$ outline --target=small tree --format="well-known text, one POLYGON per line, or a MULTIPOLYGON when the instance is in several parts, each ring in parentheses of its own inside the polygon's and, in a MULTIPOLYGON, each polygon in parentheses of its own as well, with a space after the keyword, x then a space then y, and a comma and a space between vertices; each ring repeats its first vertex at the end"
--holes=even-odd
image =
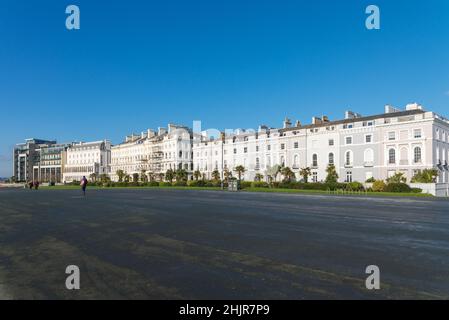
POLYGON ((133 183, 137 183, 139 180, 139 174, 137 173, 133 173, 132 175, 133 183))
POLYGON ((335 165, 331 164, 329 164, 326 169, 327 175, 325 181, 327 183, 335 183, 337 182, 339 177, 336 170, 335 165))
POLYGON ((293 171, 288 167, 283 167, 281 170, 281 174, 283 175, 284 179, 283 181, 286 182, 290 183, 295 177, 295 175, 293 171))
POLYGON ((117 170, 116 173, 117 177, 118 175, 118 182, 123 182, 124 176, 125 176, 125 172, 124 171, 120 169, 121 170, 117 170))
POLYGON ((147 175, 150 182, 153 182, 154 181, 155 175, 153 172, 148 172, 147 175))
POLYGON ((177 171, 176 169, 175 175, 176 181, 186 181, 188 177, 187 171, 183 169, 178 169, 177 171))
POLYGON ((223 173, 224 175, 224 179, 225 177, 226 182, 230 182, 229 181, 232 177, 232 172, 231 172, 226 168, 225 168, 223 173))
POLYGON ((89 175, 89 177, 91 181, 96 182, 97 180, 97 174, 95 173, 93 173, 89 175))
POLYGON ((300 175, 302 176, 305 183, 308 183, 308 178, 311 174, 311 168, 309 167, 305 167, 300 170, 300 175))
POLYGON ((267 177, 269 177, 269 180, 273 180, 276 181, 277 179, 278 174, 281 172, 282 168, 280 165, 275 165, 271 167, 269 167, 267 168, 266 173, 267 177))
POLYGON ((257 182, 261 182, 263 179, 264 177, 265 176, 259 173, 258 172, 255 176, 254 181, 257 182))
POLYGON ((131 177, 130 176, 130 175, 125 172, 124 175, 123 180, 125 181, 123 182, 129 183, 131 177))
POLYGON ((216 169, 212 172, 212 176, 213 180, 218 181, 220 180, 220 172, 216 169))
POLYGON ((386 180, 388 184, 389 183, 406 183, 407 179, 406 178, 402 172, 397 172, 391 177, 386 180))
POLYGON ((175 178, 175 173, 172 169, 168 169, 165 174, 165 178, 168 182, 172 183, 174 178, 175 178))
POLYGON ((242 176, 242 174, 244 174, 246 170, 242 165, 239 165, 235 167, 234 171, 236 172, 238 176, 238 180, 240 181, 242 176))
POLYGON ((193 176, 196 181, 197 181, 199 180, 201 176, 201 172, 199 170, 195 170, 193 173, 193 176))
POLYGON ((162 173, 162 172, 158 174, 158 178, 161 183, 163 181, 165 176, 164 173, 162 173))
POLYGON ((142 168, 140 176, 141 180, 141 182, 146 183, 148 181, 148 177, 146 173, 146 171, 147 170, 143 169, 142 168))

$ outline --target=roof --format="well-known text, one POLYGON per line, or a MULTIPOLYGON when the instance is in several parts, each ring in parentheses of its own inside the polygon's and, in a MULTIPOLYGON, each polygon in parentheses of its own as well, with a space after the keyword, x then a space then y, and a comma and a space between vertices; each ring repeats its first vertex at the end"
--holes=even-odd
POLYGON ((291 127, 278 130, 281 132, 285 132, 294 130, 314 128, 323 127, 342 124, 373 120, 405 116, 420 114, 425 113, 425 111, 421 109, 415 109, 417 110, 399 111, 400 112, 385 113, 376 115, 361 117, 340 120, 325 122, 317 124, 310 124, 297 127, 291 127))

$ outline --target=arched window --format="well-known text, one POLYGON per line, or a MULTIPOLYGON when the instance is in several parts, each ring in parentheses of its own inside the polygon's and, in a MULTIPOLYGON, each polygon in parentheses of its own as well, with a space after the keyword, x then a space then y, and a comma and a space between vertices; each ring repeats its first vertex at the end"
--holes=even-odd
POLYGON ((317 154, 313 154, 312 159, 312 166, 314 167, 318 167, 318 158, 317 154))
POLYGON ((396 153, 395 149, 391 148, 390 150, 389 148, 389 164, 395 164, 396 162, 396 153))
POLYGON ((352 153, 351 151, 347 151, 345 155, 345 164, 348 166, 352 165, 352 161, 353 157, 352 158, 352 153))
POLYGON ((364 161, 367 162, 373 162, 374 160, 374 153, 372 149, 366 149, 364 153, 364 161))
POLYGON ((414 150, 414 163, 421 163, 422 159, 422 152, 421 147, 415 147, 414 150))
POLYGON ((328 157, 329 161, 328 161, 330 165, 334 165, 334 155, 333 153, 329 153, 329 159, 328 157))

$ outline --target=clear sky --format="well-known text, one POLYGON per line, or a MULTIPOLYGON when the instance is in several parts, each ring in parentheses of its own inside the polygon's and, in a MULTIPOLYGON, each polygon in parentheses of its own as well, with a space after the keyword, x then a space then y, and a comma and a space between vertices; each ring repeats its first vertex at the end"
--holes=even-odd
POLYGON ((170 122, 192 126, 192 120, 201 120, 204 128, 255 128, 262 123, 279 128, 285 116, 308 123, 313 115, 328 115, 332 119, 341 118, 347 108, 363 114, 381 113, 386 103, 402 107, 407 103, 416 101, 433 111, 449 117, 449 0, 405 1, 310 0, 306 1, 190 0, 139 1, 61 0, 48 1, 0 0, 0 176, 10 176, 13 145, 31 137, 69 142, 75 140, 94 140, 108 138, 114 143, 121 142, 126 134, 165 125, 170 122), (381 30, 371 32, 365 28, 365 8, 370 4, 379 5, 381 12, 381 30), (71 4, 79 5, 81 13, 81 30, 69 31, 65 28, 65 7, 71 4))

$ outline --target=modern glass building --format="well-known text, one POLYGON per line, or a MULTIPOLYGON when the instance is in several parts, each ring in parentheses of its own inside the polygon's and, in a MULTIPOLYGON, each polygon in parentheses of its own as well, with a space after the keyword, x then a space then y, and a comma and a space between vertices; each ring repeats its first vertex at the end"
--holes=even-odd
POLYGON ((33 180, 33 168, 39 158, 39 151, 42 145, 51 145, 56 144, 56 141, 52 141, 39 139, 30 138, 25 140, 25 143, 17 144, 13 152, 13 175, 17 182, 25 182, 33 180))

